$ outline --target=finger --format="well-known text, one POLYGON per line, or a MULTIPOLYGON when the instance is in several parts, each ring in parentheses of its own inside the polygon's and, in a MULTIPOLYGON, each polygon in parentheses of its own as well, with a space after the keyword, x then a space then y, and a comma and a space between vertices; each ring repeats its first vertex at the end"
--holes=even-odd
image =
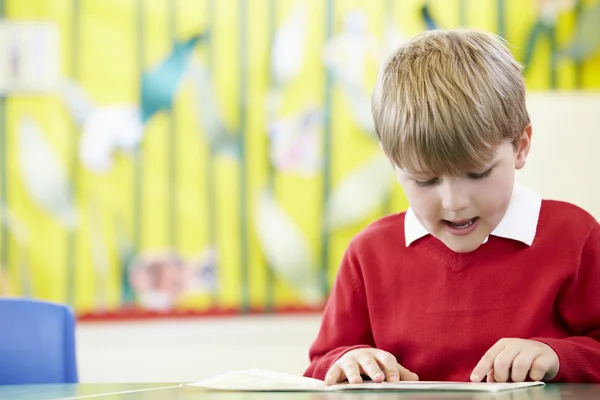
POLYGON ((546 357, 540 355, 532 361, 531 368, 530 367, 529 374, 530 378, 534 381, 539 381, 543 380, 546 374, 549 370, 551 361, 546 357))
POLYGON ((343 369, 336 363, 329 370, 326 375, 324 380, 326 385, 332 385, 337 383, 345 379, 345 377, 343 369))
POLYGON ((385 379, 388 382, 397 382, 400 380, 399 375, 400 377, 398 366, 397 364, 396 368, 388 369, 384 369, 385 379))
POLYGON ((399 375, 399 379, 402 381, 418 381, 419 379, 418 375, 412 372, 406 368, 398 364, 399 375))
POLYGON ((504 341, 500 340, 489 349, 484 355, 473 370, 470 378, 472 382, 480 382, 487 374, 493 367, 496 356, 505 348, 504 341))
POLYGON ((381 369, 385 375, 385 379, 389 382, 395 382, 399 381, 399 371, 398 367, 399 365, 395 357, 389 353, 385 352, 382 352, 375 355, 375 357, 381 369))
POLYGON ((525 381, 527 377, 531 367, 537 355, 538 354, 527 351, 523 351, 517 355, 513 361, 512 365, 511 376, 511 380, 514 382, 521 382, 525 381))
POLYGON ((494 378, 494 372, 493 367, 488 373, 486 377, 486 382, 491 383, 496 382, 494 378))
POLYGON ((349 383, 362 383, 362 378, 360 374, 360 370, 359 365, 356 360, 352 359, 342 366, 345 375, 349 383))
POLYGON ((378 363, 372 355, 359 359, 359 364, 363 372, 370 377, 372 381, 379 383, 383 382, 385 380, 385 376, 378 363))
POLYGON ((493 367, 494 371, 494 378, 496 382, 506 382, 510 379, 512 366, 515 359, 520 353, 521 349, 517 347, 507 347, 496 356, 493 367))

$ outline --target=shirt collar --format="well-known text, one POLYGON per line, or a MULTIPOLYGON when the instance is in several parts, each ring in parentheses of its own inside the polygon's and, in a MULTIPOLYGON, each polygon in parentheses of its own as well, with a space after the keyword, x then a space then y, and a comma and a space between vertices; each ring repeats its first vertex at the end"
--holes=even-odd
MULTIPOLYGON (((518 183, 515 183, 509 206, 504 216, 499 224, 491 233, 491 235, 519 241, 529 246, 531 246, 535 237, 542 201, 541 197, 526 187, 518 183)), ((412 209, 410 207, 405 214, 405 236, 406 246, 408 246, 417 240, 429 234, 429 233, 418 220, 412 209)), ((483 243, 488 242, 486 237, 483 243)))

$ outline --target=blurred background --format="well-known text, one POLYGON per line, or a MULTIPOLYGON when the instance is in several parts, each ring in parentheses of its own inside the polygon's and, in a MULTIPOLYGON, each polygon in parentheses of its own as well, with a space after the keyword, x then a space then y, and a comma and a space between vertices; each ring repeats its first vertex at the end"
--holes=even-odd
POLYGON ((218 0, 2 0, 0 12, 0 296, 26 296, 71 304, 79 318, 78 339, 81 381, 190 381, 238 368, 260 367, 301 374, 308 363, 307 350, 317 331, 321 309, 328 294, 344 249, 353 235, 380 216, 405 210, 408 205, 376 141, 370 114, 370 94, 380 63, 399 45, 426 29, 469 27, 495 32, 507 39, 516 58, 523 64, 534 131, 532 155, 518 178, 543 196, 572 201, 600 218, 600 193, 595 172, 600 169, 600 1, 594 0, 218 0))

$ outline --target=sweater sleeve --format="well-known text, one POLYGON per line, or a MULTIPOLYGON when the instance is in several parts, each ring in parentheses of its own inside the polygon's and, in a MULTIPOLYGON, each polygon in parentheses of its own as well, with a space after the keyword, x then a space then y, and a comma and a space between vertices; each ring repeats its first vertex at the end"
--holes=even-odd
POLYGON ((556 306, 563 320, 573 332, 573 336, 561 339, 551 338, 531 338, 547 344, 556 352, 559 358, 559 372, 552 382, 577 383, 600 383, 600 226, 596 222, 583 248, 579 268, 572 281, 557 300, 556 306))
POLYGON ((366 296, 357 258, 353 255, 352 244, 343 256, 341 265, 323 314, 320 330, 309 352, 310 364, 304 375, 323 380, 331 365, 347 352, 358 348, 369 347, 374 347, 374 341, 372 336, 366 296))

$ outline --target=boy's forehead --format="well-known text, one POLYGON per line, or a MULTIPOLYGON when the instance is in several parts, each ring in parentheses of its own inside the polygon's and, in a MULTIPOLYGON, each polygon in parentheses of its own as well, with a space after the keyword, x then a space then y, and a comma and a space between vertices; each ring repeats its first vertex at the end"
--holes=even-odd
POLYGON ((420 170, 410 169, 408 168, 395 165, 396 172, 397 171, 407 175, 420 176, 436 175, 435 171, 429 170, 420 170))

